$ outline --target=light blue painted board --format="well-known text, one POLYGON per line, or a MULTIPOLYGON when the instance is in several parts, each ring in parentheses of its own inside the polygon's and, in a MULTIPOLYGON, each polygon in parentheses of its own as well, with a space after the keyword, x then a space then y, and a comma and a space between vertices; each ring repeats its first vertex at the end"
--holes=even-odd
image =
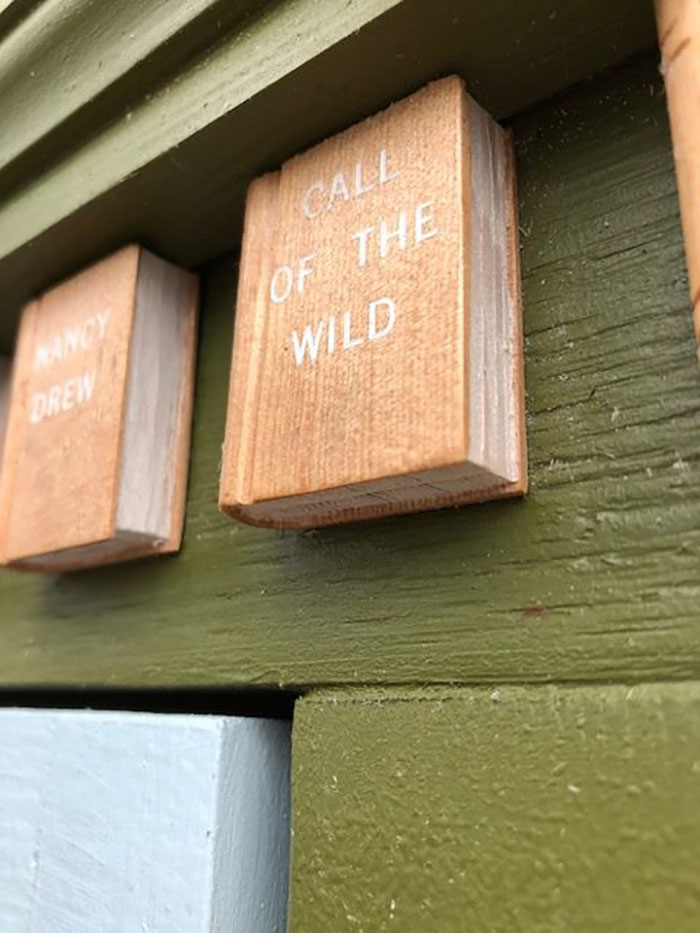
POLYGON ((3 933, 241 933, 283 933, 285 928, 289 835, 289 724, 258 719, 112 712, 28 710, 0 710, 0 928, 3 933))

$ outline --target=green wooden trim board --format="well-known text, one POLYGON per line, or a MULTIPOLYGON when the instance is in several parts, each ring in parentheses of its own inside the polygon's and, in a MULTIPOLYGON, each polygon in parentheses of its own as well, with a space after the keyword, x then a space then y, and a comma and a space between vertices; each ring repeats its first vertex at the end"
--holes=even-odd
POLYGON ((245 185, 250 177, 442 74, 462 73, 472 94, 499 119, 654 44, 652 5, 634 0, 569 0, 553 12, 549 0, 441 1, 439 17, 425 0, 299 0, 265 3, 195 0, 163 6, 158 0, 113 5, 69 0, 58 17, 55 4, 43 3, 0 43, 0 75, 7 90, 0 101, 0 125, 16 127, 0 140, 0 350, 9 346, 20 301, 88 261, 134 239, 180 265, 194 266, 238 245, 245 185))

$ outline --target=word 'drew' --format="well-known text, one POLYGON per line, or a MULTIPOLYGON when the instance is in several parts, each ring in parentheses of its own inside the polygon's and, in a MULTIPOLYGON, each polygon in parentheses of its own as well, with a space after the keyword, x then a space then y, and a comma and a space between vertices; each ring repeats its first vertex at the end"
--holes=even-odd
POLYGON ((518 494, 526 487, 522 357, 513 160, 509 136, 467 95, 461 80, 455 77, 432 83, 414 95, 285 163, 279 171, 254 180, 248 192, 236 315, 228 417, 220 490, 220 508, 232 516, 261 526, 303 528, 518 494))
POLYGON ((135 246, 125 248, 45 293, 23 310, 14 368, 11 399, 0 483, 0 551, 4 560, 21 568, 63 570, 175 550, 181 538, 188 447, 196 312, 196 278, 135 246))
POLYGON ((33 424, 37 424, 45 418, 67 411, 76 406, 92 400, 96 378, 96 369, 93 369, 76 377, 70 378, 61 383, 51 386, 48 390, 34 393, 31 400, 29 412, 29 421, 33 424))

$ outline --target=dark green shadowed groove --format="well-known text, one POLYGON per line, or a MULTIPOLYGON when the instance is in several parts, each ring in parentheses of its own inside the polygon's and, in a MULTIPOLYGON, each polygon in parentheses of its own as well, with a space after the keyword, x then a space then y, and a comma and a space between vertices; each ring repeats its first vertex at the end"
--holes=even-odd
POLYGON ((0 574, 0 681, 6 684, 190 685, 223 683, 307 685, 362 682, 384 683, 689 678, 700 672, 697 614, 700 535, 700 384, 686 294, 685 270, 666 114, 655 55, 649 55, 517 117, 513 122, 518 148, 526 332, 528 411, 532 490, 526 501, 497 503, 300 535, 259 531, 235 524, 217 513, 216 500, 226 401, 236 268, 226 258, 206 269, 192 464, 184 549, 177 557, 59 577, 0 574))

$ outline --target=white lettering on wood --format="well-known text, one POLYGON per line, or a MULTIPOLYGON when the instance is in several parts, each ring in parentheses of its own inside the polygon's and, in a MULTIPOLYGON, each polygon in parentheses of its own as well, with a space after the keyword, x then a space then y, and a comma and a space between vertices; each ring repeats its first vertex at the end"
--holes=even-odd
MULTIPOLYGON (((409 240, 409 215, 413 220, 412 240, 416 246, 438 235, 439 231, 435 226, 432 210, 435 201, 427 201, 419 204, 410 212, 406 210, 400 212, 397 217, 391 220, 379 219, 377 226, 378 232, 376 249, 380 259, 384 259, 390 254, 392 241, 398 250, 405 250, 409 240)), ((370 226, 350 235, 350 239, 357 242, 356 258, 358 267, 365 267, 370 259, 372 239, 376 226, 370 226)))
MULTIPOLYGON (((392 298, 380 298, 369 303, 366 313, 367 317, 363 330, 358 329, 358 322, 354 322, 350 311, 345 311, 342 315, 342 350, 346 351, 373 341, 380 340, 389 336, 393 331, 396 321, 396 304, 392 298)), ((317 361, 325 333, 327 355, 332 356, 337 348, 336 333, 337 327, 335 315, 327 319, 323 319, 314 325, 310 324, 305 326, 301 335, 296 329, 291 332, 290 339, 293 349, 296 365, 301 366, 306 360, 312 364, 317 361)))
POLYGON ((315 257, 315 253, 303 257, 298 261, 296 273, 290 265, 282 265, 275 270, 270 282, 270 299, 275 304, 281 304, 288 298, 293 288, 295 279, 298 293, 303 293, 306 279, 313 274, 313 269, 310 264, 315 257))
POLYGON ((46 342, 38 344, 35 351, 35 359, 34 364, 36 369, 47 368, 73 354, 81 351, 88 350, 97 342, 102 342, 105 338, 110 314, 110 310, 102 310, 87 318, 80 324, 67 328, 46 342))
MULTIPOLYGON (((79 323, 66 328, 46 341, 37 344, 34 354, 34 369, 48 369, 74 355, 91 349, 105 340, 110 316, 110 309, 103 309, 89 316, 79 323)), ((29 422, 34 425, 67 411, 90 402, 93 396, 97 372, 94 368, 78 376, 68 378, 32 395, 29 405, 29 422)))
POLYGON ((336 172, 329 182, 317 181, 304 190, 301 205, 303 214, 308 219, 313 219, 325 211, 333 210, 338 201, 349 201, 354 198, 361 197, 373 190, 386 184, 399 177, 400 171, 395 169, 392 171, 387 150, 383 148, 379 151, 375 166, 368 166, 362 161, 358 161, 350 171, 336 172))
POLYGON ((94 369, 76 377, 70 378, 61 383, 56 384, 44 391, 34 393, 31 399, 29 409, 29 421, 33 424, 38 424, 44 420, 88 402, 92 399, 96 378, 96 370, 94 369))

